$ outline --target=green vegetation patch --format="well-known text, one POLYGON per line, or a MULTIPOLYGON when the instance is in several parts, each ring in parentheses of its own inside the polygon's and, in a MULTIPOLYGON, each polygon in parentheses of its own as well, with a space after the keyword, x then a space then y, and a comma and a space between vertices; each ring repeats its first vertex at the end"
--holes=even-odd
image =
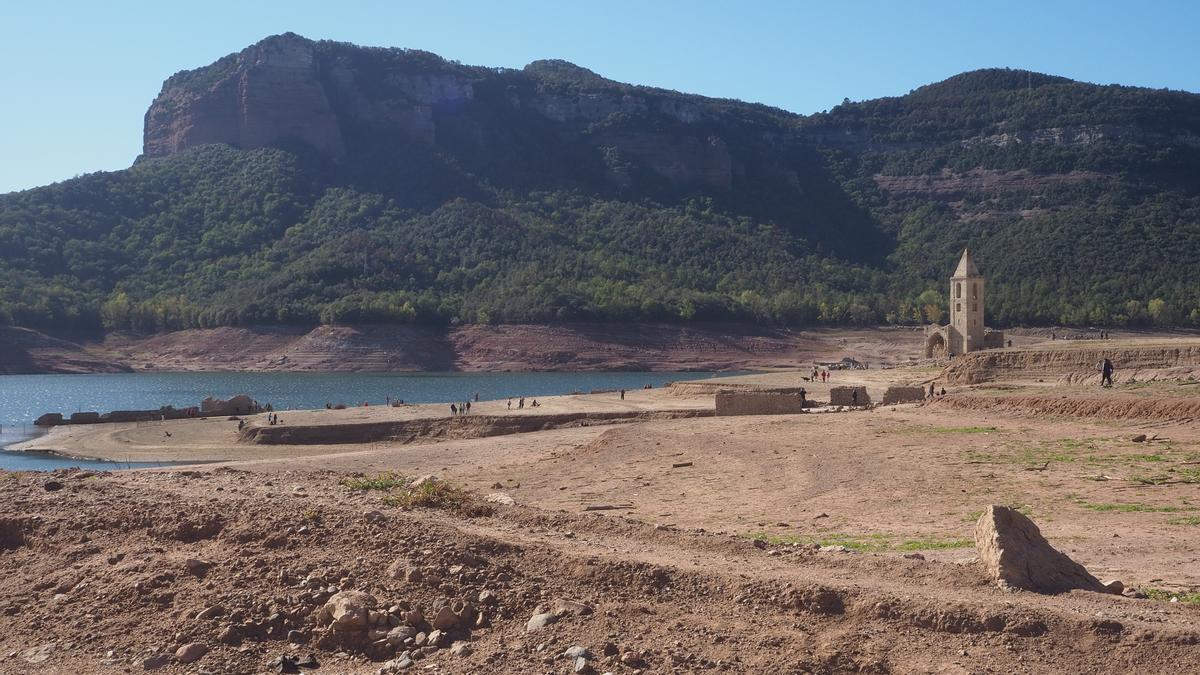
POLYGON ((1191 511, 1196 509, 1191 508, 1174 506, 1158 506, 1139 503, 1091 503, 1076 499, 1075 504, 1087 509, 1099 512, 1120 512, 1124 513, 1141 512, 1172 513, 1191 511))
POLYGON ((468 517, 492 515, 493 510, 491 505, 482 502, 473 493, 454 485, 440 481, 428 481, 414 487, 407 486, 384 498, 384 503, 407 510, 418 508, 426 508, 448 510, 468 517))
POLYGON ((1187 517, 1170 518, 1167 522, 1172 525, 1189 526, 1200 526, 1200 516, 1185 516, 1187 517))
POLYGON ((795 545, 843 546, 848 549, 860 552, 920 551, 965 548, 975 545, 973 540, 932 537, 905 538, 900 536, 878 533, 856 534, 836 533, 823 533, 815 536, 797 535, 776 535, 764 532, 753 532, 746 535, 749 539, 762 541, 775 545, 795 545))
POLYGON ((474 493, 453 484, 436 480, 427 480, 415 486, 411 478, 392 472, 382 472, 374 476, 354 477, 345 478, 340 481, 341 485, 353 490, 388 492, 382 499, 385 504, 408 510, 419 508, 427 508, 448 510, 464 516, 475 516, 490 515, 493 511, 492 506, 480 500, 474 493))
POLYGON ((1177 598, 1180 603, 1200 605, 1200 591, 1168 591, 1163 589, 1147 588, 1140 589, 1147 594, 1152 599, 1162 601, 1169 601, 1173 598, 1177 598))

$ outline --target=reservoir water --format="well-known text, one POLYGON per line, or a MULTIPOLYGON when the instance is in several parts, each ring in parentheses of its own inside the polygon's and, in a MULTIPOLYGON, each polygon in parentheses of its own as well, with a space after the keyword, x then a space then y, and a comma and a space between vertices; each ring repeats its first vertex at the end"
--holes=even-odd
MULTIPOLYGON (((80 411, 107 412, 113 410, 154 409, 167 405, 182 407, 197 405, 208 395, 224 399, 243 392, 277 410, 322 408, 328 403, 383 405, 386 396, 412 403, 461 402, 478 393, 481 400, 523 396, 532 397, 617 389, 638 389, 648 384, 657 387, 672 381, 713 377, 713 372, 557 372, 549 373, 145 373, 0 376, 0 449, 41 433, 31 422, 46 411, 67 414, 80 411)), ((0 451, 0 470, 48 470, 70 466, 97 468, 122 468, 128 465, 77 460, 37 454, 0 451)))

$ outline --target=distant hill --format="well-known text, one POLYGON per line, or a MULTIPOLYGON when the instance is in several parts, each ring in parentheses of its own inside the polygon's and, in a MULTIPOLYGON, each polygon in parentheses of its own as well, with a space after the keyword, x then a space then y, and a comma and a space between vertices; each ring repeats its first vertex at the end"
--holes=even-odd
POLYGON ((464 66, 425 52, 360 47, 284 34, 168 80, 146 114, 143 156, 128 170, 96 174, 0 197, 0 321, 41 328, 152 330, 270 323, 389 322, 442 324, 568 321, 745 321, 782 325, 921 322, 944 308, 945 279, 964 245, 970 245, 989 280, 989 320, 994 324, 1200 324, 1200 288, 1189 274, 1200 254, 1200 95, 1084 82, 1003 68, 965 73, 898 97, 841 104, 828 112, 804 117, 771 107, 618 83, 564 61, 538 61, 518 71, 464 66))

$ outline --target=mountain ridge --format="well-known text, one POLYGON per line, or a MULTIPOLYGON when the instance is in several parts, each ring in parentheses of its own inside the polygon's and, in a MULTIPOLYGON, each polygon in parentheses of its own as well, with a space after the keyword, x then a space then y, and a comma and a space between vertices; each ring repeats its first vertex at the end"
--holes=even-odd
POLYGON ((763 105, 616 82, 565 61, 539 60, 519 69, 465 66, 424 51, 365 47, 282 34, 168 79, 145 115, 144 153, 132 167, 0 197, 0 321, 33 326, 153 329, 317 322, 522 323, 545 321, 747 321, 775 325, 925 322, 945 311, 944 280, 958 250, 970 243, 990 281, 989 320, 1002 324, 1200 324, 1200 292, 1179 275, 1200 245, 1200 95, 1084 82, 1024 71, 988 68, 960 74, 900 96, 844 104, 806 116, 763 105))

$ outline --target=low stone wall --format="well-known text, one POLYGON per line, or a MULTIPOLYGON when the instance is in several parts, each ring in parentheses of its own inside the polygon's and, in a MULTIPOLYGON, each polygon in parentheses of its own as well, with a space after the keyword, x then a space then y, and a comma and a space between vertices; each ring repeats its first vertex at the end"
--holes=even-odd
POLYGON ((923 401, 926 395, 927 391, 924 387, 918 386, 890 386, 884 393, 881 404, 886 405, 919 402, 923 401))
POLYGON ((811 401, 801 397, 798 389, 790 390, 757 391, 735 390, 717 391, 715 411, 717 416, 736 415, 753 415, 794 414, 803 412, 812 405, 811 401))
POLYGON ((46 413, 37 418, 34 424, 37 426, 55 426, 62 425, 66 423, 62 414, 60 413, 46 413))
POLYGON ((101 414, 96 412, 80 412, 74 413, 66 420, 61 413, 45 413, 35 421, 35 426, 48 427, 63 425, 78 425, 87 424, 143 422, 217 416, 224 416, 224 413, 215 413, 201 414, 198 408, 194 407, 179 409, 170 406, 166 406, 157 410, 122 410, 109 412, 101 414))
POLYGON ((831 387, 830 394, 830 406, 863 406, 870 405, 872 402, 866 388, 862 386, 853 387, 847 386, 831 387), (857 397, 853 394, 857 391, 857 397))

